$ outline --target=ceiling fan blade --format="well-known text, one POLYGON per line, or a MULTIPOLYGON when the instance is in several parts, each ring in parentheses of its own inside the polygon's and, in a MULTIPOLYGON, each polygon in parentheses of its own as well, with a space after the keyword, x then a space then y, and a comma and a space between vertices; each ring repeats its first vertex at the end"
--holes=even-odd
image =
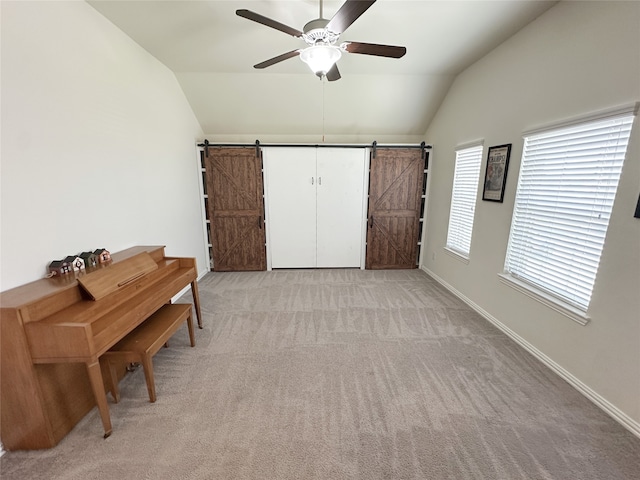
POLYGON ((303 32, 266 17, 246 9, 240 9, 235 12, 239 16, 270 27, 288 34, 295 37, 302 37, 303 32))
POLYGON ((253 66, 257 69, 262 69, 270 66, 285 60, 299 55, 301 50, 294 50, 269 59, 253 66))
POLYGON ((328 72, 327 71, 326 77, 328 81, 335 81, 340 79, 341 77, 340 73, 338 69, 337 64, 334 64, 328 72))
POLYGON ((362 54, 395 58, 400 58, 406 54, 406 48, 398 46, 382 45, 357 42, 345 42, 345 48, 347 52, 352 53, 362 54))
POLYGON ((332 18, 326 26, 327 29, 337 34, 341 34, 365 12, 376 0, 346 0, 346 1, 332 18))

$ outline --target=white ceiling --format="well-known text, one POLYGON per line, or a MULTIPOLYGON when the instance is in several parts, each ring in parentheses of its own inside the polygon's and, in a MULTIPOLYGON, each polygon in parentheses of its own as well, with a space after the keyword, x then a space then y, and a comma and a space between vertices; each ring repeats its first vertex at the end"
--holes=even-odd
MULTIPOLYGON (((211 141, 252 141, 258 138, 292 141, 351 141, 356 142, 413 141, 422 137, 456 75, 558 2, 537 0, 473 1, 379 0, 341 35, 340 40, 405 46, 408 52, 401 60, 345 53, 338 63, 342 78, 334 82, 319 81, 299 58, 292 58, 262 70, 253 69, 253 65, 286 52, 306 46, 303 41, 271 28, 237 16, 236 9, 248 9, 299 30, 309 21, 319 16, 318 0, 269 0, 157 1, 87 0, 93 7, 174 72, 205 133, 211 141)), ((344 1, 324 1, 324 18, 331 18, 344 1)))

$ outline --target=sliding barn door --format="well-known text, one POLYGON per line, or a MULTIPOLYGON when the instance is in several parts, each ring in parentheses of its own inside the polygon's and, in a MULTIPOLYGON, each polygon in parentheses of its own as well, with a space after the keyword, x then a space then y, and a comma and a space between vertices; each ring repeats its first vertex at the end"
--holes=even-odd
POLYGON ((213 259, 213 267, 215 271, 245 271, 266 270, 266 258, 263 197, 262 166, 261 152, 254 147, 240 148, 209 148, 209 158, 205 158, 209 214, 213 259))
POLYGON ((417 260, 421 202, 424 171, 424 162, 421 149, 387 149, 379 148, 371 159, 366 264, 366 269, 408 269, 417 267, 417 260))

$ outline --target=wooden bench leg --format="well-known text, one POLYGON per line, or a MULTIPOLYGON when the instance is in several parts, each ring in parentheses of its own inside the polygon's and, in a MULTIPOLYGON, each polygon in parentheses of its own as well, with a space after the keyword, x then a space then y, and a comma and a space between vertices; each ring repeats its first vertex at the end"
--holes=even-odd
POLYGON ((110 383, 111 393, 114 399, 115 403, 118 403, 120 399, 117 374, 115 366, 112 361, 107 360, 110 376, 110 383))
POLYGON ((191 311, 190 310, 187 320, 188 332, 189 330, 190 343, 191 347, 195 347, 195 342, 194 329, 191 311))
POLYGON ((151 403, 155 403, 156 399, 155 387, 153 369, 152 358, 151 354, 146 354, 142 355, 142 360, 143 368, 150 400, 151 403))

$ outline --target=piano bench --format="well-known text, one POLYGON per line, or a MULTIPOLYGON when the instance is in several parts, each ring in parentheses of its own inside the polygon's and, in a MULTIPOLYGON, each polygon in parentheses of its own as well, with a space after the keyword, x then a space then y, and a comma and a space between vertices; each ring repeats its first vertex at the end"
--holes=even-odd
POLYGON ((191 347, 195 346, 191 304, 167 304, 162 307, 105 353, 102 357, 107 363, 109 368, 111 393, 116 403, 119 402, 118 378, 115 366, 116 362, 141 363, 144 371, 150 402, 155 402, 156 398, 152 358, 168 341, 183 322, 187 322, 191 347))

